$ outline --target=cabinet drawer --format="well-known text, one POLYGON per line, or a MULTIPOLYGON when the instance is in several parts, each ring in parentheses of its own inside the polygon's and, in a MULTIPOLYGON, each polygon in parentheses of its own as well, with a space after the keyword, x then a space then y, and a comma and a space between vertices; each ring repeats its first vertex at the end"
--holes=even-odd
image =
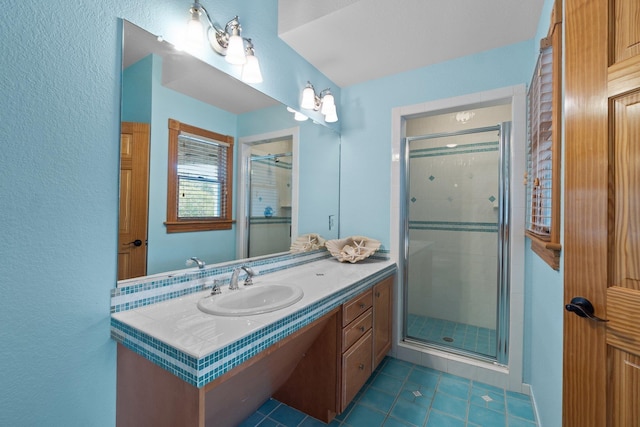
POLYGON ((343 351, 345 351, 370 329, 372 328, 372 309, 368 309, 367 311, 343 329, 342 340, 342 347, 343 351))
POLYGON ((343 327, 347 325, 371 307, 372 307, 372 292, 373 291, 369 290, 358 296, 343 305, 343 314, 342 312, 343 320, 342 325, 343 327))
POLYGON ((341 398, 342 410, 344 410, 365 383, 371 374, 372 362, 372 333, 370 329, 366 334, 357 341, 342 357, 342 389, 341 398))

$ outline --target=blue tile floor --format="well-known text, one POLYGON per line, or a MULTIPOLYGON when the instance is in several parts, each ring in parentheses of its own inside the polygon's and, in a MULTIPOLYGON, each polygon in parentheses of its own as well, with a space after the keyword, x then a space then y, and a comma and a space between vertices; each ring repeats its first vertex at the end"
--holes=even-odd
MULTIPOLYGON (((387 357, 358 394, 350 406, 328 425, 334 427, 489 427, 536 427, 535 417, 530 398, 526 395, 512 392, 486 384, 466 379, 392 358, 387 357)), ((242 423, 241 427, 317 427, 325 424, 271 398, 242 423)))
POLYGON ((485 355, 495 357, 496 355, 496 330, 440 319, 433 318, 414 314, 408 314, 407 332, 409 337, 474 352, 485 355))

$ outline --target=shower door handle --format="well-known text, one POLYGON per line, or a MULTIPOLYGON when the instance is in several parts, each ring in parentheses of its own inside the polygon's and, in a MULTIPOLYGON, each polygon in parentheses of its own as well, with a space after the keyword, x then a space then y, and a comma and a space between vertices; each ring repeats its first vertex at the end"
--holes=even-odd
POLYGON ((581 317, 587 318, 593 321, 600 322, 608 322, 609 320, 597 317, 594 313, 595 311, 593 306, 588 299, 581 297, 574 297, 569 304, 564 305, 566 310, 572 312, 581 317))

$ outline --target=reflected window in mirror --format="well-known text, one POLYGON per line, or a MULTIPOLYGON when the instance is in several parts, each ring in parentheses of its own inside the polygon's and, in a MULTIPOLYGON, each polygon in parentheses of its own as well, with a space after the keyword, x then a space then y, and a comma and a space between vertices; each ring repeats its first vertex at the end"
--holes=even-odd
POLYGON ((230 230, 233 223, 231 216, 234 137, 185 124, 173 119, 169 119, 168 185, 167 190, 167 219, 165 223, 168 233, 213 230, 230 230))

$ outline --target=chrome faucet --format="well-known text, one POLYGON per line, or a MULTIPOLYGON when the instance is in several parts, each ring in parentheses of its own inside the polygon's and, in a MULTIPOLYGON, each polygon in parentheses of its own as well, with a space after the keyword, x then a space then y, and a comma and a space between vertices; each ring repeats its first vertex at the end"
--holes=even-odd
POLYGON ((247 286, 253 285, 252 278, 255 274, 251 268, 247 266, 242 266, 235 269, 232 274, 229 287, 230 290, 239 290, 238 281, 239 275, 243 269, 247 275, 244 285, 247 286))
POLYGON ((205 262, 196 257, 192 257, 186 261, 186 265, 189 266, 193 265, 194 263, 197 264, 198 268, 200 269, 204 269, 205 265, 206 265, 205 262))

